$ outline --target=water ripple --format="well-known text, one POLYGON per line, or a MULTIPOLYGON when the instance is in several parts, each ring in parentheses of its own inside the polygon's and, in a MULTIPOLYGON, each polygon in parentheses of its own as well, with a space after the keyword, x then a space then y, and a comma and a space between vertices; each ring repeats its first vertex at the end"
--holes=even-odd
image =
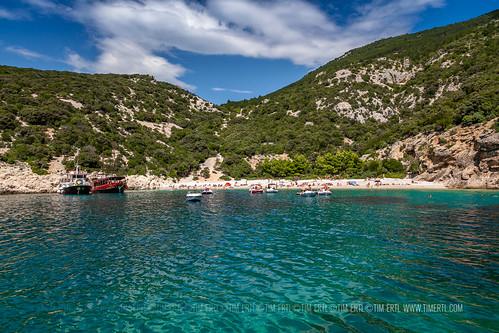
POLYGON ((185 202, 183 192, 157 192, 77 197, 50 195, 4 196, 0 198, 0 328, 4 331, 42 331, 83 330, 160 332, 165 330, 182 332, 201 331, 251 332, 282 331, 483 331, 493 329, 498 299, 499 196, 495 192, 411 191, 338 191, 330 198, 301 198, 286 190, 271 196, 251 196, 245 191, 219 191, 213 196, 195 204, 185 202), (380 313, 279 309, 271 306, 306 304, 342 304, 347 303, 462 303, 465 313, 380 313))

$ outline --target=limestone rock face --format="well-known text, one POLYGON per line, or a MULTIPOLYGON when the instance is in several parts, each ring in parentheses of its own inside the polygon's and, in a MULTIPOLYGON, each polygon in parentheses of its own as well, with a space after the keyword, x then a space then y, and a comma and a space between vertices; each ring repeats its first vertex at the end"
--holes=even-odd
POLYGON ((449 187, 464 188, 499 188, 499 133, 495 132, 494 125, 497 118, 486 123, 465 127, 460 125, 445 132, 439 133, 420 134, 395 143, 388 147, 377 151, 377 158, 392 158, 400 160, 409 168, 412 163, 418 165, 417 180, 445 182, 449 187))
POLYGON ((23 163, 9 164, 0 162, 0 194, 29 193, 49 193, 56 192, 60 177, 58 174, 40 175, 34 174, 28 164, 23 163))
MULTIPOLYGON (((58 172, 50 173, 46 175, 38 175, 32 172, 28 164, 21 162, 14 164, 8 164, 0 161, 0 194, 36 193, 55 193, 59 184, 60 179, 64 175, 65 171, 58 170, 58 172)), ((136 190, 146 190, 159 189, 165 184, 166 180, 160 177, 150 175, 146 176, 139 175, 127 176, 127 181, 129 189, 136 190)), ((97 174, 90 174, 90 176, 97 174)))
POLYGON ((127 177, 127 185, 130 190, 149 190, 160 189, 166 180, 160 177, 156 176, 133 175, 127 177))

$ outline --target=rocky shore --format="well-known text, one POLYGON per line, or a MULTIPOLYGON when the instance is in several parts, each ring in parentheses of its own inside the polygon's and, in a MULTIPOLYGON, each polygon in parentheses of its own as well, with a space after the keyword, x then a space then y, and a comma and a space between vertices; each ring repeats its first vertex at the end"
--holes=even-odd
MULTIPOLYGON (((63 173, 59 172, 42 175, 35 174, 27 164, 20 162, 13 164, 8 164, 0 161, 0 194, 42 193, 55 193, 61 177, 63 173)), ((154 176, 132 175, 127 177, 129 189, 134 190, 151 190, 158 189, 169 180, 154 176)))
POLYGON ((466 127, 458 126, 444 132, 436 132, 428 134, 419 134, 396 143, 377 152, 377 158, 393 158, 403 161, 407 166, 411 163, 417 163, 418 174, 414 179, 422 181, 432 181, 443 182, 450 187, 457 188, 499 189, 499 134, 494 127, 497 118, 486 123, 466 127))

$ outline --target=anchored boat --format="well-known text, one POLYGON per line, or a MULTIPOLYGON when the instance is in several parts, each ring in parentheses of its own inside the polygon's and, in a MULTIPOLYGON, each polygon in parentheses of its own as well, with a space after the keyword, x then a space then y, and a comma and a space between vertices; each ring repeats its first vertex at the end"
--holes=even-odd
POLYGON ((213 194, 213 192, 210 188, 206 187, 207 188, 204 188, 201 194, 204 195, 209 195, 213 194))
POLYGON ((249 190, 250 193, 253 194, 260 194, 264 192, 264 191, 261 185, 257 184, 258 185, 253 185, 249 190))
POLYGON ((111 175, 113 176, 104 176, 97 178, 92 179, 93 185, 92 193, 122 193, 128 188, 127 185, 126 178, 122 176, 111 175))
POLYGON ((313 197, 317 196, 317 192, 312 190, 306 190, 299 192, 299 195, 303 197, 313 197))
POLYGON ((87 195, 91 193, 92 188, 92 184, 88 178, 86 173, 80 172, 78 164, 75 170, 75 171, 70 172, 63 177, 60 181, 57 192, 63 194, 83 195, 87 195))
POLYGON ((330 191, 327 185, 324 186, 316 193, 320 196, 327 196, 332 194, 331 189, 330 191))
POLYGON ((186 196, 186 200, 192 202, 201 201, 202 195, 201 193, 194 193, 188 192, 186 196))
POLYGON ((276 187, 276 184, 270 183, 272 184, 268 184, 266 191, 266 193, 277 193, 279 192, 276 187))

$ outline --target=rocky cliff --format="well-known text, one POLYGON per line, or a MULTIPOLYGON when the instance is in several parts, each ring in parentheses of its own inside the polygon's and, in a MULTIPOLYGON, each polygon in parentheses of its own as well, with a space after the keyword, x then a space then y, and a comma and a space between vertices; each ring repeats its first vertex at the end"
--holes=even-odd
POLYGON ((451 187, 460 188, 480 188, 499 189, 499 134, 494 127, 496 119, 485 123, 466 127, 458 126, 444 132, 435 132, 428 134, 421 134, 399 141, 392 145, 376 152, 375 156, 379 158, 394 158, 402 161, 409 170, 417 174, 416 179, 430 181, 442 181, 451 187))

